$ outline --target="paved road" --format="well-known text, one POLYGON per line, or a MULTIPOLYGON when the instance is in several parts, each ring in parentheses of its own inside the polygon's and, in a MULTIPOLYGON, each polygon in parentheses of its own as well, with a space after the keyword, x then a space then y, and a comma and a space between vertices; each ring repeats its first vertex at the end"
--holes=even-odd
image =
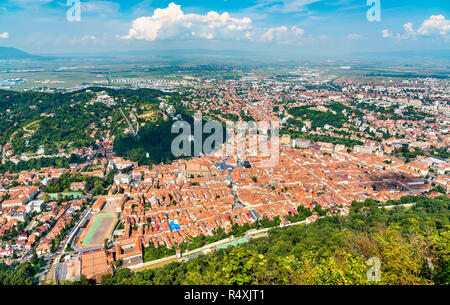
POLYGON ((76 233, 79 228, 79 227, 90 213, 91 211, 91 207, 83 212, 76 224, 73 228, 69 236, 66 236, 66 237, 58 250, 55 254, 56 256, 50 269, 47 276, 47 281, 51 281, 52 284, 57 284, 57 280, 56 271, 58 265, 66 251, 67 246, 72 240, 76 233))

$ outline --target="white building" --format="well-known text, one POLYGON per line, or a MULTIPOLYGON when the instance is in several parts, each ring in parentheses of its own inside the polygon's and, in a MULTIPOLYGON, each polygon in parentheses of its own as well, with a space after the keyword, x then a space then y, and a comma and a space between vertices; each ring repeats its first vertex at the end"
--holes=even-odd
POLYGON ((36 212, 40 213, 42 209, 41 208, 41 207, 44 202, 44 200, 34 200, 29 202, 26 207, 26 211, 27 213, 36 212))

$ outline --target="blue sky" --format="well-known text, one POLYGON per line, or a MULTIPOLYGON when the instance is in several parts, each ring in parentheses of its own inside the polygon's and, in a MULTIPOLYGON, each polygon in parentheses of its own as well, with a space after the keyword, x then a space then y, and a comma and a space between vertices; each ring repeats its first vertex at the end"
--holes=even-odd
POLYGON ((379 0, 381 20, 372 22, 367 19, 367 12, 373 5, 367 5, 367 0, 176 0, 169 1, 161 0, 81 0, 81 20, 69 22, 66 16, 68 9, 67 0, 0 0, 0 46, 13 46, 33 53, 48 54, 82 52, 90 53, 125 50, 204 48, 212 49, 263 50, 274 53, 287 51, 309 54, 340 54, 365 51, 389 51, 439 49, 450 49, 450 0, 415 1, 399 0, 379 0))

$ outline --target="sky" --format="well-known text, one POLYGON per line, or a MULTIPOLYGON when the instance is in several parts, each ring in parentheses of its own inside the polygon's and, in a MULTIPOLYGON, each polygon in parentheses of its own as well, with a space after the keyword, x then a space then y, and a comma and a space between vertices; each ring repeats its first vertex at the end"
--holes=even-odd
POLYGON ((0 46, 12 46, 34 54, 58 54, 93 53, 164 49, 176 50, 197 49, 247 51, 264 51, 275 55, 288 52, 302 54, 346 54, 360 52, 376 52, 418 50, 450 50, 450 0, 444 0, 292 0, 89 0, 0 0, 0 46))

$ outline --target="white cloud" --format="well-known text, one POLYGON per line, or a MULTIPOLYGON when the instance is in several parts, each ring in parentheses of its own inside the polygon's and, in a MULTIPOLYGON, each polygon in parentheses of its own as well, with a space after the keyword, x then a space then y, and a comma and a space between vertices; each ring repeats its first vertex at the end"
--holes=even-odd
POLYGON ((263 34, 261 37, 261 40, 265 42, 271 42, 277 37, 279 38, 282 33, 286 33, 288 30, 286 26, 279 26, 281 27, 271 28, 264 33, 263 34))
MULTIPOLYGON (((398 33, 395 36, 395 40, 416 39, 419 37, 441 37, 445 39, 449 39, 450 29, 450 20, 446 20, 446 18, 442 15, 433 15, 424 21, 416 32, 413 27, 413 23, 409 22, 403 25, 404 34, 398 33)), ((383 30, 382 34, 384 38, 394 37, 388 30, 383 30)))
POLYGON ((387 38, 392 37, 392 33, 390 33, 388 29, 385 29, 380 32, 382 32, 382 36, 383 38, 387 38))
POLYGON ((450 20, 446 20, 446 18, 442 15, 432 15, 429 19, 425 20, 417 32, 419 35, 428 36, 439 35, 443 36, 447 36, 450 32, 450 20))
MULTIPOLYGON (((399 41, 400 40, 404 40, 412 38, 412 39, 416 39, 416 33, 413 28, 413 24, 410 22, 407 23, 403 25, 403 30, 404 30, 403 34, 399 33, 398 33, 395 35, 395 39, 399 41)), ((389 37, 394 37, 392 34, 389 37)), ((389 38, 384 36, 382 37, 389 38)))
POLYGON ((304 30, 295 26, 289 28, 285 26, 276 27, 270 28, 262 34, 260 40, 263 42, 273 42, 273 41, 285 44, 298 42, 298 41, 304 34, 304 30))
POLYGON ((0 35, 0 39, 8 39, 9 37, 9 33, 7 32, 2 33, 0 35))
POLYGON ((134 20, 130 29, 127 35, 120 37, 124 39, 132 40, 130 39, 153 41, 175 39, 179 40, 194 39, 202 39, 206 40, 217 39, 244 40, 262 42, 272 42, 286 44, 294 44, 299 42, 306 32, 303 29, 296 26, 283 26, 268 28, 259 28, 254 26, 251 19, 247 17, 237 18, 231 17, 229 13, 225 12, 221 14, 211 11, 204 15, 196 14, 186 14, 182 11, 181 6, 171 2, 167 8, 159 8, 154 11, 152 16, 148 17, 141 17, 134 20))
POLYGON ((347 38, 351 40, 356 40, 362 39, 366 38, 362 35, 354 33, 352 33, 348 35, 347 38))
POLYGON ((291 29, 292 33, 297 36, 300 37, 304 35, 305 31, 303 30, 304 29, 298 28, 295 26, 294 25, 291 29))
POLYGON ((250 39, 252 27, 252 19, 245 17, 241 19, 237 18, 233 18, 227 13, 219 14, 213 11, 209 12, 205 15, 193 14, 184 14, 180 6, 174 3, 170 3, 168 7, 164 9, 156 9, 151 17, 141 17, 134 20, 128 35, 121 37, 124 39, 149 40, 150 41, 170 39, 250 39))
POLYGON ((413 29, 413 24, 410 22, 405 24, 404 23, 403 27, 407 38, 412 37, 416 36, 415 35, 415 31, 413 29))
POLYGON ((80 38, 76 38, 69 41, 71 45, 76 45, 78 44, 85 45, 88 43, 92 43, 97 44, 103 41, 97 39, 97 37, 93 35, 84 35, 84 36, 80 38))

